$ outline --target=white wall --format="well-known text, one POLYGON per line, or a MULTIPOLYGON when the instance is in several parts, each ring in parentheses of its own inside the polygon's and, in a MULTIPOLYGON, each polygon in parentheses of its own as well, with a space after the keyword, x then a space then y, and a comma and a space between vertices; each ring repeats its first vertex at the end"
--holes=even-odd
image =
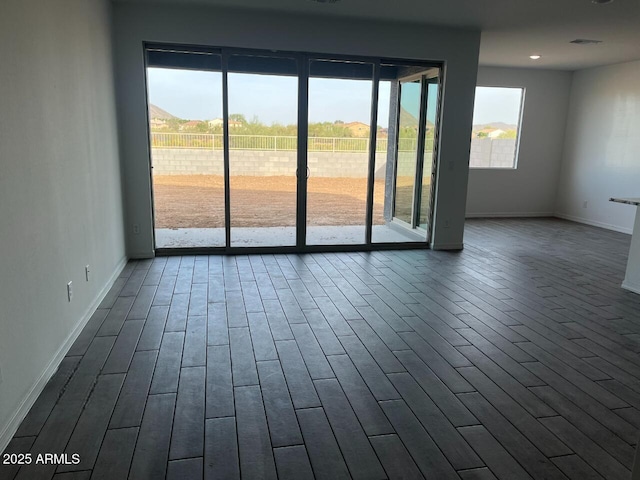
POLYGON ((143 41, 286 50, 446 61, 443 112, 443 129, 441 137, 439 187, 436 193, 436 213, 433 244, 435 248, 460 248, 462 244, 472 110, 479 45, 479 32, 434 28, 413 24, 370 22, 357 20, 294 16, 266 12, 252 13, 248 10, 232 10, 198 7, 115 3, 115 40, 119 123, 126 204, 127 251, 131 257, 147 257, 153 255, 153 233, 145 93, 145 74, 143 60, 143 41), (132 235, 134 223, 140 226, 140 234, 132 235))
POLYGON ((109 4, 101 0, 3 0, 0 17, 0 214, 0 306, 0 452, 5 446, 58 362, 76 333, 124 262, 123 221, 113 82, 109 4), (66 283, 73 280, 74 296, 72 303, 67 302, 66 283), (85 282, 84 266, 91 265, 91 281, 85 282))
POLYGON ((555 210, 556 193, 561 165, 566 122, 570 93, 572 72, 541 70, 480 67, 478 74, 478 85, 489 86, 522 87, 526 88, 517 169, 470 169, 467 200, 467 216, 552 216, 555 210))
POLYGON ((557 216, 624 232, 631 233, 635 212, 635 207, 607 202, 611 196, 623 196, 640 197, 640 61, 578 71, 574 75, 562 168, 558 189, 557 216), (588 206, 582 207, 586 200, 588 206))

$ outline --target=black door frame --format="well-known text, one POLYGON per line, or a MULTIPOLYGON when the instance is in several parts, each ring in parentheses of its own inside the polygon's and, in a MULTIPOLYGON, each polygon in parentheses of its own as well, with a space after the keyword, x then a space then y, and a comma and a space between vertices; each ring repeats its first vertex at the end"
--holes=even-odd
MULTIPOLYGON (((444 72, 443 63, 422 61, 343 55, 322 54, 282 51, 269 51, 254 49, 149 43, 143 43, 145 74, 148 67, 155 67, 216 71, 222 73, 223 139, 225 218, 225 246, 170 248, 155 248, 155 215, 154 211, 151 148, 151 133, 148 129, 149 158, 154 247, 156 255, 283 253, 346 251, 356 251, 428 248, 433 214, 433 194, 431 195, 428 228, 423 242, 372 243, 372 232, 378 109, 379 84, 383 77, 383 65, 400 65, 404 67, 422 69, 423 78, 427 70, 435 70, 441 83, 444 72), (296 203, 296 246, 273 246, 231 247, 230 176, 228 82, 230 56, 271 57, 295 59, 297 65, 298 87, 298 111, 296 203), (365 244, 306 245, 307 199, 308 134, 309 64, 315 60, 322 60, 373 64, 369 148, 365 227, 365 244)), ((420 118, 418 141, 422 138, 422 147, 418 149, 423 155, 426 118, 425 85, 422 81, 420 118)), ((437 136, 434 140, 434 157, 431 188, 433 192, 437 166, 436 158, 437 136)), ((440 129, 439 114, 442 96, 440 88, 435 136, 440 129)), ((419 183, 417 170, 415 188, 419 189, 417 183, 422 184, 423 162, 418 162, 420 173, 419 183)), ((148 106, 148 85, 145 78, 147 90, 146 101, 148 106)), ((397 165, 397 141, 395 156, 397 165)))

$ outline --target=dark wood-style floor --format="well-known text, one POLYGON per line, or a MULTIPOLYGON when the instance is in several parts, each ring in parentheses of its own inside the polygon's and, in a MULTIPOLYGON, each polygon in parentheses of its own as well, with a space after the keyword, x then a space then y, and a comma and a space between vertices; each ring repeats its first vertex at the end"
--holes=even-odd
POLYGON ((79 453, 79 465, 2 467, 2 478, 37 479, 231 479, 382 478, 481 479, 628 479, 640 426, 640 296, 621 290, 630 236, 558 220, 474 220, 467 223, 464 252, 403 251, 335 254, 173 257, 129 263, 20 427, 7 452, 79 453))

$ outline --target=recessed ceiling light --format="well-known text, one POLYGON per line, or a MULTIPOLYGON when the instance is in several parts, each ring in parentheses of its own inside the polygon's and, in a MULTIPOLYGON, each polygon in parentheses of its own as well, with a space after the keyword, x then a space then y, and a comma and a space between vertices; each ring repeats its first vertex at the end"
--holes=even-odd
POLYGON ((608 4, 613 3, 614 0, 591 0, 591 3, 598 5, 604 5, 608 4))
POLYGON ((529 58, 533 60, 537 60, 541 58, 541 55, 537 55, 537 54, 535 55, 530 55, 530 57, 529 58))

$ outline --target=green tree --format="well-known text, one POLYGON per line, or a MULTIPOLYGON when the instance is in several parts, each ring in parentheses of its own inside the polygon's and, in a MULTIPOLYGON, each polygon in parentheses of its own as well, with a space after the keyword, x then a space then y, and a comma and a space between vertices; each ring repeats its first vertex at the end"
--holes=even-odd
POLYGON ((196 125, 194 129, 196 133, 209 133, 209 127, 207 123, 205 122, 201 122, 196 125))
POLYGON ((235 121, 243 123, 241 124, 246 124, 248 123, 245 116, 242 114, 235 113, 229 115, 229 119, 235 121))
POLYGON ((398 134, 399 132, 399 138, 413 138, 413 139, 417 138, 417 128, 415 127, 410 126, 400 127, 398 134))
POLYGON ((517 131, 515 130, 509 130, 499 135, 498 139, 516 139, 517 137, 517 131))
POLYGON ((184 120, 176 118, 173 118, 166 121, 168 127, 167 131, 170 132, 179 132, 180 126, 181 125, 187 122, 187 120, 184 120))
POLYGON ((344 124, 327 122, 317 122, 313 123, 309 123, 309 137, 325 137, 348 138, 353 137, 353 134, 344 124))

